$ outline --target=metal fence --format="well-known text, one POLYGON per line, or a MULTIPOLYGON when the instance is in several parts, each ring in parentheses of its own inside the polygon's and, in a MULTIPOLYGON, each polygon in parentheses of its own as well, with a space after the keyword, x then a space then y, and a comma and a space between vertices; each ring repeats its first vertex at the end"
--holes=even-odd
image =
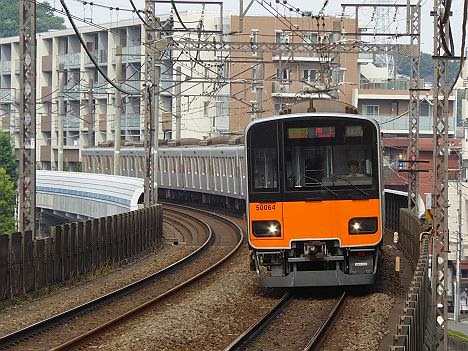
POLYGON ((401 247, 412 266, 414 270, 413 278, 408 291, 402 314, 398 323, 390 350, 399 350, 412 351, 429 350, 431 345, 430 334, 430 322, 432 314, 431 285, 428 273, 429 267, 429 250, 430 236, 428 232, 423 232, 422 228, 417 218, 411 215, 407 209, 400 209, 400 227, 399 238, 401 247))
POLYGON ((66 224, 51 228, 51 237, 36 239, 32 237, 31 232, 17 233, 10 235, 0 235, 0 301, 31 293, 40 292, 62 283, 68 282, 93 273, 104 267, 118 265, 137 259, 154 248, 162 239, 162 209, 159 205, 149 208, 86 221, 66 224))

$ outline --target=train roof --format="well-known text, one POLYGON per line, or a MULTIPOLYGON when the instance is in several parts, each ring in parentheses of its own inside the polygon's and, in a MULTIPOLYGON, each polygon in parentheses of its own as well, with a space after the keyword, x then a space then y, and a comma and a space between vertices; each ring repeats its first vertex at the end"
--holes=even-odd
POLYGON ((369 116, 343 113, 313 112, 307 113, 299 113, 291 114, 275 115, 271 117, 263 118, 255 120, 249 123, 245 129, 245 133, 254 125, 279 120, 297 119, 307 117, 330 117, 348 119, 354 119, 367 120, 371 122, 376 126, 377 130, 381 130, 380 129, 378 122, 373 118, 369 116))

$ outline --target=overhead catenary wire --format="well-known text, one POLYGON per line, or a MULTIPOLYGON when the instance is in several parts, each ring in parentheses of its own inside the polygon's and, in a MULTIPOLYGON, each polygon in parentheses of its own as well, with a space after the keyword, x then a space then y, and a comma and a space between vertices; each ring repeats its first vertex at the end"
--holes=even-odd
POLYGON ((461 42, 460 61, 458 71, 452 84, 449 91, 449 95, 451 93, 455 85, 456 85, 457 79, 459 77, 464 65, 466 59, 465 54, 465 50, 466 30, 468 14, 468 0, 464 0, 463 18, 462 23, 462 35, 461 42))
POLYGON ((139 92, 135 93, 123 90, 114 82, 109 78, 105 72, 101 69, 84 41, 75 24, 65 3, 64 0, 59 0, 62 5, 72 26, 75 33, 79 40, 82 47, 97 70, 106 81, 110 84, 116 89, 121 92, 128 95, 141 95, 139 92))

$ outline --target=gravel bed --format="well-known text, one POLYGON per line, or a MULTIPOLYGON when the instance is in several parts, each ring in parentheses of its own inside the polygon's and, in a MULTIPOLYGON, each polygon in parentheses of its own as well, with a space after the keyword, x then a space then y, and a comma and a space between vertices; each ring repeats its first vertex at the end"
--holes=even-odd
POLYGON ((303 350, 317 330, 318 330, 334 306, 337 300, 332 298, 328 299, 326 298, 302 297, 293 299, 273 321, 269 325, 262 333, 253 340, 254 341, 242 350, 248 351, 294 350, 303 350))
MULTIPOLYGON (((170 245, 164 245, 151 254, 139 261, 117 269, 105 275, 97 277, 90 277, 82 281, 66 287, 54 289, 49 295, 26 301, 18 301, 17 305, 5 308, 0 313, 0 335, 5 335, 56 314, 60 313, 84 303, 136 281, 169 265, 193 252, 197 248, 182 246, 175 246, 170 245)), ((177 235, 173 227, 165 226, 164 229, 165 236, 173 237, 177 235)))
POLYGON ((90 346, 102 350, 189 350, 222 350, 274 305, 284 291, 264 289, 259 288, 255 273, 249 271, 248 257, 249 251, 244 247, 241 252, 228 264, 221 269, 202 280, 194 287, 183 292, 167 301, 164 306, 137 318, 130 323, 122 325, 99 340, 94 341, 90 346))
POLYGON ((400 283, 400 277, 394 270, 395 257, 399 252, 390 246, 386 246, 384 250, 380 278, 375 287, 369 288, 368 293, 364 289, 355 291, 354 296, 350 296, 340 318, 335 325, 328 339, 322 348, 325 351, 378 350, 381 342, 385 335, 392 331, 395 326, 388 326, 387 323, 391 311, 394 304, 404 292, 400 283))

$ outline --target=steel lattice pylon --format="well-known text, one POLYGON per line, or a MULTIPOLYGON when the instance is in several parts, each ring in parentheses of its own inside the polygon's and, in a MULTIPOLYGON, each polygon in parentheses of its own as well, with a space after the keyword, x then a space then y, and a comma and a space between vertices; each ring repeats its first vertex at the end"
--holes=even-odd
POLYGON ((256 42, 255 44, 248 42, 230 42, 202 41, 186 39, 179 40, 175 43, 163 38, 161 45, 165 44, 165 48, 169 50, 178 50, 181 46, 187 51, 220 51, 243 52, 251 52, 253 45, 255 46, 254 50, 260 52, 288 52, 293 51, 296 53, 308 53, 320 50, 330 53, 387 53, 396 54, 414 57, 420 55, 417 47, 410 44, 377 44, 364 42, 359 40, 343 42, 324 43, 278 43, 256 42))
MULTIPOLYGON (((420 104, 420 98, 419 94, 420 88, 420 55, 416 55, 411 58, 410 88, 409 92, 410 96, 409 107, 409 134, 408 157, 409 162, 408 183, 408 209, 412 209, 412 202, 414 202, 414 213, 418 214, 418 198, 419 188, 418 190, 419 175, 417 171, 417 161, 419 157, 419 151, 418 147, 419 139, 419 126, 420 104)), ((408 18, 408 23, 411 34, 411 44, 416 46, 420 53, 420 39, 421 17, 420 0, 417 5, 410 7, 410 18, 408 18)))
MULTIPOLYGON (((155 103, 153 94, 155 75, 155 63, 156 59, 151 46, 146 46, 145 51, 145 84, 143 93, 145 104, 145 134, 144 145, 146 152, 146 168, 144 180, 144 187, 145 193, 144 200, 145 208, 155 204, 156 201, 155 176, 154 168, 155 160, 153 147, 155 135, 154 119, 152 117, 153 107, 155 103)), ((155 7, 154 2, 149 1, 145 1, 145 18, 146 22, 145 29, 145 38, 147 43, 154 43, 157 37, 155 28, 156 24, 155 7)))
POLYGON ((20 34, 19 38, 20 60, 20 103, 19 107, 20 129, 19 141, 20 147, 19 174, 19 203, 20 207, 19 220, 19 228, 21 232, 30 231, 35 235, 36 209, 36 157, 35 153, 36 135, 36 23, 36 3, 32 1, 20 0, 20 34))
POLYGON ((447 317, 447 298, 448 270, 447 253, 449 248, 448 243, 448 160, 448 139, 449 93, 450 85, 448 81, 447 57, 441 57, 441 34, 439 25, 441 20, 441 0, 434 0, 434 81, 433 94, 434 98, 433 113, 433 158, 434 162, 433 169, 433 190, 432 195, 433 229, 432 235, 433 241, 432 270, 432 290, 433 306, 435 314, 434 319, 435 324, 434 345, 434 350, 447 350, 448 345, 447 330, 448 326, 447 317))

